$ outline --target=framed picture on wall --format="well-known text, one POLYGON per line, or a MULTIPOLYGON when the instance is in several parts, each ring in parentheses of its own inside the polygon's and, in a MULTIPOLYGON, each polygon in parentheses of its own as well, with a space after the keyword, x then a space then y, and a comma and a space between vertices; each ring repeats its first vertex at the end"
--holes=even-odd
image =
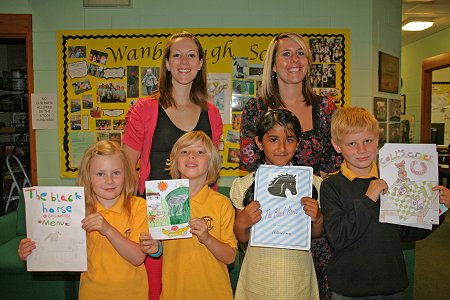
POLYGON ((401 103, 400 101, 401 114, 403 114, 404 116, 406 109, 406 95, 404 94, 402 94, 400 99, 401 103))
POLYGON ((380 121, 387 121, 387 98, 374 97, 374 114, 377 120, 380 121))
POLYGON ((397 99, 389 99, 389 121, 394 121, 398 122, 400 121, 401 107, 401 100, 397 99))
POLYGON ((379 139, 378 143, 379 143, 378 147, 380 148, 386 143, 387 139, 387 123, 383 122, 381 123, 379 123, 379 139))
POLYGON ((389 123, 389 137, 388 142, 391 143, 400 143, 401 133, 400 126, 400 122, 396 122, 398 123, 389 123))
POLYGON ((399 87, 399 58, 380 51, 379 52, 379 68, 378 72, 379 82, 379 91, 384 92, 397 94, 399 87))

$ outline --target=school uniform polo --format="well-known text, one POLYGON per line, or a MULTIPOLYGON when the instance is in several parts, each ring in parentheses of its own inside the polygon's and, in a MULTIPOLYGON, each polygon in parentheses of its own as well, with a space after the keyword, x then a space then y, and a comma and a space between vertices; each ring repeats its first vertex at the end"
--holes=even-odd
MULTIPOLYGON (((103 299, 113 300, 134 299, 148 299, 148 286, 146 270, 143 263, 137 267, 133 265, 122 257, 115 249, 106 237, 102 235, 97 231, 87 233, 87 245, 88 271, 81 274, 79 295, 79 299, 84 300, 94 299, 98 300, 103 299)), ((123 206, 124 196, 122 196, 113 207, 106 209, 98 202, 96 202, 96 210, 101 213, 105 220, 125 236, 132 241, 138 243, 141 232, 148 232, 145 200, 139 197, 133 197, 131 200, 131 212, 129 216, 123 206)))
MULTIPOLYGON (((161 300, 212 300, 220 300, 233 299, 232 290, 227 265, 217 260, 207 247, 198 241, 197 235, 193 237, 173 240, 163 240, 163 276, 161 300)), ((234 210, 228 198, 214 191, 205 185, 199 193, 190 199, 191 209, 191 218, 203 218, 208 224, 208 230, 210 235, 234 248, 238 246, 233 230, 234 220, 234 210)))

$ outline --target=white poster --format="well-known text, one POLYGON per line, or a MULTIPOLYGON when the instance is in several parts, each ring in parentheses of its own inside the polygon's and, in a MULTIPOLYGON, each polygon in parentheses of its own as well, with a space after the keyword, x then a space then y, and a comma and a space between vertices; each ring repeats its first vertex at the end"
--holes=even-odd
POLYGON ((432 187, 438 184, 438 165, 436 145, 432 144, 400 144, 392 143, 386 144, 379 150, 379 160, 380 178, 385 180, 388 185, 388 192, 380 197, 381 203, 379 221, 385 223, 389 223, 431 229, 432 224, 439 224, 439 191, 432 191, 432 187))
POLYGON ((86 237, 86 233, 82 228, 81 220, 85 217, 85 200, 83 187, 55 187, 36 186, 23 189, 25 202, 26 214, 27 236, 36 242, 36 248, 27 259, 27 271, 87 271, 86 237))
POLYGON ((56 94, 31 94, 32 110, 32 129, 52 129, 57 128, 57 99, 56 94))
POLYGON ((191 218, 190 211, 190 204, 189 179, 172 179, 170 180, 151 180, 145 182, 146 201, 147 205, 147 211, 149 230, 153 238, 158 240, 173 239, 188 238, 192 237, 190 230, 189 222, 191 218))

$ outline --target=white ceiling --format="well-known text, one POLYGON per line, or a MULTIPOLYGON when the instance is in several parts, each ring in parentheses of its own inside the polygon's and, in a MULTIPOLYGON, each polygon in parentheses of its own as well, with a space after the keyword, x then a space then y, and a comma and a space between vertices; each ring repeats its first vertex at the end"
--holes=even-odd
POLYGON ((402 46, 403 46, 421 39, 440 31, 450 27, 450 0, 431 0, 427 1, 407 0, 402 0, 403 5, 402 8, 402 23, 411 17, 428 17, 434 18, 434 25, 426 30, 417 32, 412 32, 402 31, 402 46))

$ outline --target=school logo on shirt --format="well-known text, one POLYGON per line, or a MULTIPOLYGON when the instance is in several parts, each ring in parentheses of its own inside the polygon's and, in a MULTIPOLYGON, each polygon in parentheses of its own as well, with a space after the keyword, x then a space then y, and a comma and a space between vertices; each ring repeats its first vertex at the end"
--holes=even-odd
POLYGON ((208 231, 211 231, 212 230, 214 226, 212 225, 213 219, 213 218, 209 216, 205 216, 201 218, 207 223, 208 227, 208 231))
POLYGON ((128 239, 131 233, 131 229, 127 229, 124 233, 124 234, 128 239))

